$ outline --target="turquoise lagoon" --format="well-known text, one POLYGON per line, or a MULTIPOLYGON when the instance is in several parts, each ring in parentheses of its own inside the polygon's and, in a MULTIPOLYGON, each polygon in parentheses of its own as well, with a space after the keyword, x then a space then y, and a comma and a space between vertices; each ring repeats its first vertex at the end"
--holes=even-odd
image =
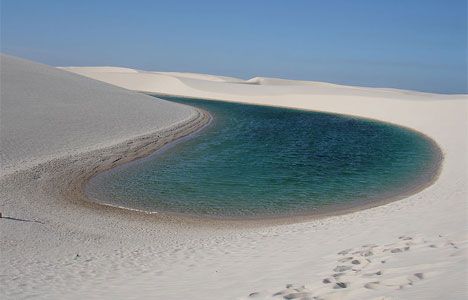
POLYGON ((212 123, 199 132, 150 156, 99 174, 91 179, 86 188, 86 193, 93 201, 140 210, 220 218, 257 218, 311 214, 326 211, 332 212, 364 204, 374 204, 406 194, 418 187, 428 185, 436 176, 441 153, 431 140, 415 131, 377 121, 335 114, 196 99, 166 98, 169 100, 201 108, 209 112, 213 117, 212 123))

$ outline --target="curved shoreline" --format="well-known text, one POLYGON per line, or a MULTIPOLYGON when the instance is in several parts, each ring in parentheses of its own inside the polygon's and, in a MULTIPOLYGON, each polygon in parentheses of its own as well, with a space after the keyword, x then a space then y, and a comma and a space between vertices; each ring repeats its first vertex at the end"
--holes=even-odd
MULTIPOLYGON (((97 157, 93 160, 100 163, 86 166, 83 166, 83 169, 78 171, 80 175, 72 179, 68 184, 68 188, 63 189, 62 197, 71 201, 76 202, 76 201, 101 207, 109 207, 111 206, 92 201, 85 195, 85 185, 91 178, 100 173, 139 159, 145 158, 166 146, 181 139, 197 132, 209 124, 212 119, 211 115, 206 111, 192 107, 196 113, 193 117, 186 121, 175 125, 165 130, 160 130, 143 136, 139 136, 117 145, 108 148, 96 150, 101 153, 101 157, 97 157)), ((85 154, 84 156, 93 157, 95 152, 85 154)))
MULTIPOLYGON (((166 140, 164 144, 150 149, 141 154, 131 157, 127 157, 123 160, 117 156, 114 162, 119 161, 119 163, 101 168, 97 168, 95 172, 84 179, 80 180, 80 195, 75 195, 71 197, 80 197, 84 202, 94 204, 103 207, 121 210, 148 216, 157 216, 162 219, 179 222, 183 222, 212 225, 214 223, 218 225, 224 225, 249 226, 289 224, 303 222, 335 216, 343 215, 380 206, 406 198, 416 194, 424 190, 434 184, 438 179, 442 171, 444 158, 443 151, 436 141, 427 135, 415 129, 400 125, 376 119, 330 112, 325 113, 374 121, 395 126, 414 132, 430 143, 433 150, 434 158, 427 172, 428 176, 423 176, 423 178, 394 195, 359 201, 352 203, 335 204, 324 207, 312 212, 297 213, 280 215, 268 216, 234 217, 197 215, 184 213, 177 213, 162 211, 151 211, 106 203, 99 202, 98 200, 94 201, 86 195, 86 185, 92 178, 100 173, 110 171, 111 169, 123 167, 136 161, 147 159, 168 147, 170 147, 198 133, 211 123, 212 118, 210 113, 196 107, 190 106, 201 113, 207 115, 208 121, 205 120, 199 121, 204 124, 195 124, 191 132, 185 131, 179 135, 174 136, 172 140, 166 140)), ((306 111, 316 111, 287 107, 282 107, 288 109, 306 111)), ((255 104, 241 103, 244 105, 257 105, 255 104)), ((230 102, 228 101, 210 99, 216 101, 230 102)), ((182 98, 191 98, 189 97, 179 97, 182 98)))

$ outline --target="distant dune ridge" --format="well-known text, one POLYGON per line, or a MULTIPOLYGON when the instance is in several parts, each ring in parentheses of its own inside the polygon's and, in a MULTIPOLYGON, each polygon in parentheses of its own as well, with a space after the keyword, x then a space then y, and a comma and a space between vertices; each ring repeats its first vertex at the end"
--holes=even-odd
POLYGON ((173 95, 178 93, 182 96, 190 92, 190 96, 203 95, 208 98, 214 94, 228 99, 228 95, 233 99, 242 95, 249 94, 257 96, 278 96, 278 94, 306 95, 324 93, 328 94, 367 95, 387 97, 397 97, 402 94, 409 95, 418 95, 425 94, 428 98, 435 94, 389 88, 373 88, 342 85, 331 83, 283 79, 279 78, 255 77, 247 80, 231 77, 202 74, 178 72, 162 72, 144 71, 127 68, 113 67, 62 67, 62 69, 98 80, 135 90, 144 92, 165 93, 173 95))
POLYGON ((115 67, 74 67, 58 69, 9 56, 1 55, 0 149, 2 172, 0 176, 0 211, 4 214, 0 221, 0 269, 1 299, 130 299, 342 299, 465 299, 467 295, 466 276, 468 240, 467 235, 468 95, 442 95, 399 90, 344 86, 326 83, 284 80, 257 77, 249 80, 203 74, 141 71, 115 67), (185 106, 157 99, 134 91, 298 108, 347 114, 376 119, 401 125, 420 131, 434 140, 443 150, 443 167, 438 179, 433 185, 407 198, 378 207, 342 215, 294 223, 282 221, 266 223, 251 222, 235 223, 172 218, 159 214, 152 215, 101 206, 84 201, 82 188, 88 177, 95 173, 148 154, 171 141, 199 129, 210 120, 207 113, 185 106))

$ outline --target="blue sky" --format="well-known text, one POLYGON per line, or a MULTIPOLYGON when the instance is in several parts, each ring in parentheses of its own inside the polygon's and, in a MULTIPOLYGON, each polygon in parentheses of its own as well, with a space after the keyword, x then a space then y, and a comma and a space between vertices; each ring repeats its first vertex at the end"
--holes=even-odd
POLYGON ((200 72, 248 78, 258 76, 324 81, 356 85, 391 87, 445 93, 467 93, 467 0, 416 0, 298 1, 240 1, 149 1, 35 0, 1 0, 1 51, 6 53, 57 66, 80 65, 101 65, 124 66, 148 70, 200 72))

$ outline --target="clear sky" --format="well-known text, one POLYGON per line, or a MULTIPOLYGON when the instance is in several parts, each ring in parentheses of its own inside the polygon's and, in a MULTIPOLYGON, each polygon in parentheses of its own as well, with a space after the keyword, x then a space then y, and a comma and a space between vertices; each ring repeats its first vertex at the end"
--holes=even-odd
POLYGON ((1 51, 6 53, 57 66, 83 66, 100 65, 123 66, 148 70, 201 72, 245 78, 261 76, 323 81, 356 85, 391 87, 445 93, 467 93, 467 0, 359 0, 327 1, 305 0, 229 1, 213 0, 173 1, 141 0, 128 1, 66 0, 1 0, 1 51))

